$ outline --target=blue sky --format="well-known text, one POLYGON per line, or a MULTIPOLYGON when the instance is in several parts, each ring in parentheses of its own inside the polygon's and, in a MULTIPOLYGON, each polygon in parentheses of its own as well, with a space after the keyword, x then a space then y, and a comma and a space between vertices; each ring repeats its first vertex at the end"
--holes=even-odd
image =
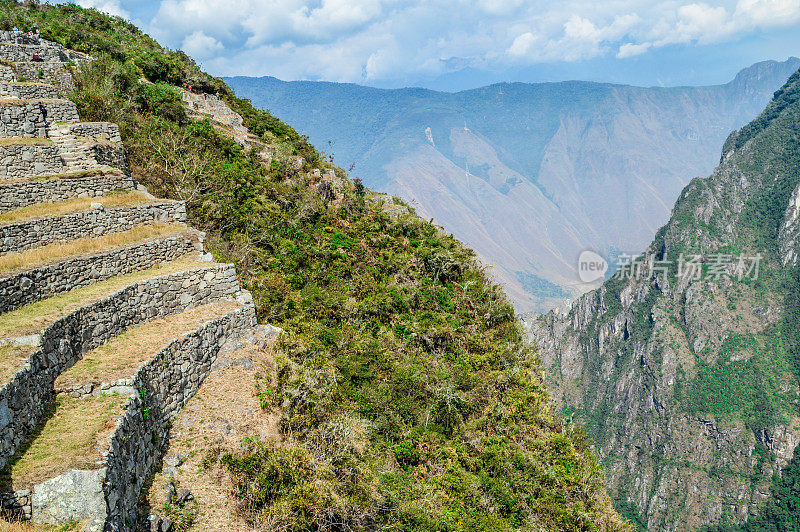
POLYGON ((382 87, 421 86, 446 90, 458 90, 500 81, 547 81, 578 79, 650 85, 694 85, 728 82, 741 69, 757 61, 800 55, 800 0, 737 0, 710 2, 643 0, 572 1, 500 0, 79 0, 79 4, 128 18, 169 47, 183 49, 214 75, 271 75, 286 80, 306 79, 351 82, 382 87))

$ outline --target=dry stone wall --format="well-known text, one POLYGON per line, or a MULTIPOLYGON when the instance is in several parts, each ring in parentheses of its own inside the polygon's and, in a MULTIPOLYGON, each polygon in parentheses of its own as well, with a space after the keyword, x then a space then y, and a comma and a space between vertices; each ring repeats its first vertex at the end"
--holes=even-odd
POLYGON ((130 169, 128 162, 124 145, 120 143, 116 143, 102 139, 97 139, 91 146, 91 151, 97 164, 116 168, 130 175, 130 169))
POLYGON ((17 62, 13 64, 13 70, 17 81, 36 81, 49 83, 55 86, 60 94, 67 94, 74 89, 74 79, 71 72, 63 63, 51 62, 44 63, 40 62, 17 62))
POLYGON ((186 208, 182 202, 160 201, 152 203, 108 209, 101 208, 68 214, 63 216, 25 221, 0 226, 0 253, 25 250, 46 245, 55 242, 64 241, 124 231, 141 224, 156 222, 169 223, 186 221, 186 208))
POLYGON ((177 273, 133 284, 96 303, 81 308, 61 318, 43 331, 40 338, 40 347, 32 353, 22 367, 0 391, 0 470, 19 447, 29 438, 41 419, 42 413, 53 397, 55 381, 59 374, 79 360, 87 351, 101 345, 128 328, 156 318, 164 317, 198 305, 233 298, 240 289, 233 265, 223 264, 203 269, 177 273))
POLYGON ((0 177, 5 178, 18 179, 28 177, 57 174, 66 171, 66 166, 59 153, 57 146, 49 140, 41 144, 12 144, 0 145, 0 177))
POLYGON ((96 139, 102 139, 116 143, 122 143, 119 127, 118 124, 102 122, 79 122, 72 125, 70 129, 73 134, 79 137, 86 137, 96 139))
POLYGON ((39 138, 47 138, 47 124, 63 122, 68 123, 78 122, 79 118, 75 104, 67 100, 54 99, 34 101, 13 98, 0 100, 0 137, 39 138), (46 123, 42 107, 46 111, 47 117, 46 123))
POLYGON ((0 97, 7 98, 16 98, 32 100, 41 99, 58 99, 59 95, 57 90, 53 85, 38 83, 0 83, 0 97))
POLYGON ((255 307, 249 305, 208 323, 190 335, 175 340, 139 370, 133 381, 133 388, 141 393, 132 397, 111 439, 111 444, 106 460, 105 479, 103 486, 108 509, 106 531, 128 531, 138 519, 137 502, 145 481, 159 465, 169 439, 169 426, 172 416, 180 410, 185 401, 194 395, 210 371, 219 351, 226 339, 237 336, 256 325, 255 307))
POLYGON ((68 62, 72 60, 69 54, 62 48, 56 45, 0 43, 0 56, 7 61, 16 62, 33 62, 36 54, 42 62, 68 62))
POLYGON ((5 99, 0 101, 0 137, 44 138, 48 135, 44 117, 38 103, 17 99, 5 99))
MULTIPOLYGON (((0 344, 29 346, 30 356, 0 388, 0 469, 32 437, 57 392, 54 388, 57 377, 83 357, 85 353, 134 326, 200 305, 235 298, 242 306, 173 341, 139 368, 135 376, 113 383, 90 383, 65 391, 71 395, 117 393, 129 396, 127 407, 120 417, 98 470, 66 472, 28 490, 0 495, 0 510, 42 523, 57 523, 76 518, 89 520, 84 530, 129 531, 135 527, 140 491, 159 463, 169 439, 170 419, 200 387, 224 342, 256 325, 255 307, 249 293, 241 290, 232 264, 214 264, 135 283, 61 317, 38 334, 16 338, 0 338, 0 344)), ((0 32, 0 59, 11 63, 0 65, 0 175, 0 212, 76 197, 99 197, 117 189, 134 190, 118 126, 105 123, 80 123, 74 103, 56 97, 73 89, 72 65, 90 58, 34 36, 15 32, 0 32), (67 174, 83 168, 98 173, 67 174), (61 173, 58 178, 34 178, 61 173)), ((51 296, 176 259, 187 252, 203 250, 201 233, 191 230, 186 233, 133 244, 121 249, 69 258, 0 278, 0 312, 7 312, 51 296)), ((88 211, 0 225, 0 253, 16 252, 56 242, 117 232, 151 222, 185 222, 187 210, 182 202, 156 201, 107 209, 96 203, 88 211)), ((249 138, 238 116, 231 116, 221 109, 226 126, 249 138)))
POLYGON ((79 257, 19 273, 0 279, 0 312, 9 312, 30 303, 116 276, 123 275, 139 270, 147 269, 158 263, 174 260, 192 251, 199 251, 197 246, 202 247, 196 235, 185 234, 142 243, 108 252, 86 257, 79 257))
POLYGON ((43 179, 2 184, 0 180, 0 213, 40 203, 60 201, 80 197, 100 197, 114 191, 136 189, 137 183, 133 178, 117 173, 106 173, 96 176, 53 179, 43 179))

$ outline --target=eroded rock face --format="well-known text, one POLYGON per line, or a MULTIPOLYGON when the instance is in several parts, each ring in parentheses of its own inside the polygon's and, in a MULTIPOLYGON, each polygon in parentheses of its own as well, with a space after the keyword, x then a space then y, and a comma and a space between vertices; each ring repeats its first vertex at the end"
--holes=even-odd
POLYGON ((79 521, 89 520, 84 530, 94 532, 101 532, 105 523, 107 509, 103 487, 105 476, 105 469, 91 471, 73 470, 35 486, 31 492, 32 521, 42 524, 53 524, 66 522, 72 519, 79 521))

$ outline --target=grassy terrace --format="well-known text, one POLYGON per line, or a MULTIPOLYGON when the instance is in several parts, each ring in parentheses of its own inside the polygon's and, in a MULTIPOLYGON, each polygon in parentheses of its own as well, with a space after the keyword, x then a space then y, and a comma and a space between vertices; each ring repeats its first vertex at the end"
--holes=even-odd
MULTIPOLYGON (((93 169, 37 176, 33 176, 21 178, 0 179, 0 185, 11 184, 26 182, 54 180, 67 179, 77 179, 91 177, 99 177, 107 175, 124 175, 121 171, 115 168, 105 166, 101 166, 93 169)), ((17 139, 0 139, 0 146, 3 140, 19 140, 17 139)), ((42 140, 52 142, 48 139, 28 139, 31 140, 42 140)))
POLYGON ((98 397, 76 398, 58 396, 45 414, 43 423, 28 446, 21 448, 0 476, 0 484, 15 490, 29 488, 36 484, 73 469, 93 469, 102 458, 102 453, 108 445, 107 438, 115 427, 115 418, 123 412, 123 406, 129 397, 118 395, 103 395, 98 397))
POLYGON ((73 198, 63 201, 37 204, 0 214, 0 225, 42 218, 60 216, 71 213, 89 210, 92 203, 101 203, 106 208, 111 208, 144 204, 162 200, 155 200, 140 192, 132 191, 114 193, 98 198, 73 198))
MULTIPOLYGON (((209 267, 209 263, 196 261, 196 254, 190 254, 178 260, 124 276, 116 277, 30 304, 13 311, 0 315, 0 338, 11 338, 38 333, 59 318, 81 307, 94 303, 135 282, 173 273, 209 267)), ((18 369, 18 365, 10 366, 3 364, 0 368, 0 382, 5 382, 18 369)), ((23 355, 33 352, 33 348, 20 348, 19 352, 23 355)))
POLYGON ((233 302, 220 302, 199 306, 169 317, 155 320, 130 329, 103 345, 89 352, 71 368, 62 374, 56 381, 56 389, 88 383, 111 382, 133 376, 141 365, 166 346, 174 339, 197 329, 204 323, 223 316, 240 307, 240 304, 233 302))
POLYGON ((137 226, 129 230, 96 237, 78 239, 62 243, 60 242, 18 253, 7 253, 0 256, 0 276, 6 276, 21 271, 54 263, 78 256, 101 253, 147 241, 185 233, 188 231, 186 225, 181 223, 166 224, 160 223, 137 226))
POLYGON ((52 145, 53 141, 49 139, 45 138, 34 138, 20 137, 16 138, 12 137, 13 138, 0 138, 0 147, 4 146, 19 145, 52 145))
POLYGON ((0 345, 0 385, 4 385, 22 365, 30 353, 30 348, 8 345, 0 345))

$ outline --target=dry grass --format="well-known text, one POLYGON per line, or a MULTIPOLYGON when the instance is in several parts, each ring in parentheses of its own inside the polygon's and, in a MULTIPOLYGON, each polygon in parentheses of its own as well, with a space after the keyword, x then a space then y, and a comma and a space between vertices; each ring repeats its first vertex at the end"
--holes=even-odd
POLYGON ((119 290, 133 283, 173 273, 208 267, 210 263, 204 262, 197 262, 197 253, 191 253, 183 258, 145 270, 132 273, 124 276, 116 277, 30 304, 10 312, 0 315, 0 338, 23 336, 39 332, 59 318, 79 308, 100 300, 119 290))
POLYGON ((21 366, 27 358, 31 350, 30 348, 21 347, 9 345, 0 345, 0 386, 5 385, 7 382, 21 366))
POLYGON ((64 260, 68 258, 88 254, 95 254, 149 240, 183 233, 187 231, 185 224, 179 223, 169 224, 155 223, 147 225, 140 225, 126 231, 104 235, 99 237, 89 237, 61 243, 55 243, 18 253, 14 252, 0 255, 0 274, 8 274, 22 270, 34 268, 64 260))
POLYGON ((34 181, 43 181, 65 179, 73 179, 91 177, 98 177, 108 175, 122 175, 122 171, 108 167, 99 167, 91 169, 78 171, 27 177, 21 178, 0 179, 0 184, 15 183, 34 181))
MULTIPOLYGON (((205 464, 204 460, 212 451, 235 452, 240 451, 242 438, 249 437, 265 441, 270 440, 281 441, 279 422, 282 415, 280 411, 265 412, 261 407, 255 382, 275 378, 272 347, 265 349, 246 343, 242 350, 232 353, 221 354, 219 360, 228 359, 233 364, 212 371, 194 397, 190 399, 173 423, 168 453, 185 453, 188 457, 186 464, 179 468, 175 479, 180 487, 190 489, 196 499, 199 511, 191 530, 203 531, 248 532, 254 530, 246 521, 239 502, 233 495, 234 490, 229 475, 219 463, 205 464), (252 369, 238 362, 245 360, 252 362, 252 369)), ((168 478, 159 472, 146 495, 147 503, 157 512, 163 505, 164 492, 161 487, 168 478)))
POLYGON ((0 214, 0 225, 41 218, 60 216, 71 213, 89 210, 92 203, 101 203, 106 209, 117 207, 135 205, 154 201, 144 194, 136 191, 115 192, 99 198, 84 197, 80 198, 74 198, 59 202, 41 203, 10 211, 0 214))
POLYGON ((9 481, 14 490, 28 489, 34 485, 74 469, 94 469, 108 445, 107 438, 116 426, 116 416, 121 414, 128 397, 120 395, 102 395, 97 397, 77 398, 58 396, 45 415, 47 419, 38 430, 30 444, 11 460, 9 465, 3 472, 3 483, 8 486, 9 481))
POLYGON ((0 146, 19 145, 49 145, 54 144, 52 140, 45 138, 0 138, 0 146))
POLYGON ((133 376, 141 364, 152 358, 154 354, 165 347, 175 338, 199 328, 203 323, 222 316, 242 306, 234 302, 221 302, 199 306, 169 317, 155 320, 130 329, 103 345, 85 354, 83 358, 71 368, 60 375, 56 382, 56 388, 60 389, 70 386, 89 383, 110 382, 133 376))
POLYGON ((0 532, 78 532, 85 526, 86 522, 76 522, 59 525, 49 525, 37 524, 29 522, 5 522, 0 519, 0 532))

